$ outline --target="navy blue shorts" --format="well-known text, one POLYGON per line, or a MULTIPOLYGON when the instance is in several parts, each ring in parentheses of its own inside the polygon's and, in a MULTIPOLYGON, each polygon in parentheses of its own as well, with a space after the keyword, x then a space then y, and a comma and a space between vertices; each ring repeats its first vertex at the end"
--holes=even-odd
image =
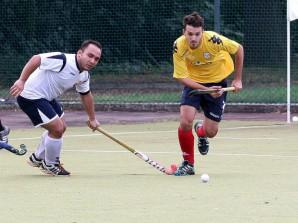
MULTIPOLYGON (((214 121, 219 122, 221 121, 225 105, 227 94, 227 92, 224 92, 222 96, 217 98, 213 98, 210 94, 205 94, 192 96, 188 96, 188 93, 194 89, 185 86, 182 93, 181 101, 180 105, 188 105, 196 108, 198 111, 201 110, 203 111, 205 116, 210 119, 214 121)), ((218 86, 227 87, 227 83, 225 79, 224 81, 223 81, 219 83, 205 83, 201 85, 203 85, 208 87, 213 86, 218 86)))
POLYGON ((49 101, 45 99, 41 98, 42 99, 27 99, 21 96, 17 96, 17 102, 20 108, 25 112, 32 122, 35 127, 37 127, 41 125, 49 123, 57 117, 62 117, 64 114, 62 106, 55 100, 49 101))

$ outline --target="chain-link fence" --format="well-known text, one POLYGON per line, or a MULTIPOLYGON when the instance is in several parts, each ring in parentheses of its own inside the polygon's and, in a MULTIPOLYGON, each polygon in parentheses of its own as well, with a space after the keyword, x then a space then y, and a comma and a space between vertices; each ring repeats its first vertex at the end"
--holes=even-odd
MULTIPOLYGON (((1 0, 0 38, 1 42, 0 49, 1 54, 0 65, 0 97, 7 99, 9 88, 18 77, 24 65, 32 55, 45 52, 56 51, 71 53, 75 52, 83 40, 92 38, 101 42, 103 46, 103 57, 101 63, 92 73, 92 89, 97 103, 111 104, 116 103, 179 103, 181 86, 172 79, 172 43, 182 32, 182 17, 196 10, 205 18, 206 30, 215 30, 226 36, 243 44, 245 51, 245 65, 243 77, 244 89, 241 94, 230 94, 229 102, 240 103, 286 103, 286 53, 286 0, 232 0, 137 0, 122 1, 118 0, 103 1, 95 0, 79 0, 71 1, 55 0, 51 1, 43 0, 1 0)), ((293 103, 298 103, 298 44, 296 40, 298 36, 298 20, 291 22, 291 97, 293 103)), ((60 99, 66 102, 76 102, 80 97, 71 90, 60 99)))

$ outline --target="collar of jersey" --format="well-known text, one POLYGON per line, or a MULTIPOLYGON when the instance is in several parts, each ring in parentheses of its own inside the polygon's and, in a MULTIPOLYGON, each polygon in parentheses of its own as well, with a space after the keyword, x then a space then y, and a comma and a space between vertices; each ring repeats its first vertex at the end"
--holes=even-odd
POLYGON ((77 54, 75 54, 75 60, 77 68, 80 73, 84 71, 82 71, 80 70, 79 65, 77 59, 77 54))

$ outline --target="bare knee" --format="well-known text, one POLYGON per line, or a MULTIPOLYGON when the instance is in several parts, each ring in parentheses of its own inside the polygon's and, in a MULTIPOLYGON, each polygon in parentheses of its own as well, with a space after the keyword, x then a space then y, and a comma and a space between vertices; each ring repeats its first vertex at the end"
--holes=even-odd
POLYGON ((53 137, 54 138, 62 138, 63 135, 66 129, 66 127, 65 129, 62 125, 62 127, 57 127, 49 131, 49 136, 53 137))
POLYGON ((51 124, 46 126, 46 130, 47 129, 49 133, 48 134, 50 137, 55 138, 57 139, 62 138, 63 135, 66 130, 67 127, 66 126, 64 122, 60 120, 59 120, 52 123, 51 124))
POLYGON ((181 119, 180 122, 180 128, 185 131, 191 130, 192 128, 193 120, 183 119, 181 119))
POLYGON ((180 107, 180 129, 185 130, 183 131, 188 131, 192 129, 193 120, 195 119, 196 110, 195 108, 191 106, 184 105, 180 107))
POLYGON ((218 132, 218 128, 211 128, 209 129, 207 128, 205 129, 206 135, 208 138, 212 138, 216 136, 218 132))

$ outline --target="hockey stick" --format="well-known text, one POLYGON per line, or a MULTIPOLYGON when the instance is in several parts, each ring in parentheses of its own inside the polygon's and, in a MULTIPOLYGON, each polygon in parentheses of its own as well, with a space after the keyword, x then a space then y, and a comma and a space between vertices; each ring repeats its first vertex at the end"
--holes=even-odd
POLYGON ((146 154, 139 152, 134 149, 126 144, 115 138, 107 132, 101 128, 97 126, 96 130, 98 131, 109 138, 123 147, 141 159, 152 166, 156 169, 168 175, 172 175, 174 172, 174 170, 170 168, 167 168, 161 165, 155 161, 151 160, 146 154))
POLYGON ((17 149, 10 145, 6 143, 2 142, 0 142, 0 149, 6 149, 8 151, 17 155, 21 155, 19 156, 26 154, 27 150, 25 145, 23 144, 21 144, 19 149, 17 149))
POLYGON ((205 90, 195 89, 191 91, 190 91, 188 95, 191 96, 199 95, 203 94, 207 94, 214 93, 221 91, 226 92, 230 91, 234 91, 235 89, 235 87, 225 87, 227 88, 215 89, 205 90))

